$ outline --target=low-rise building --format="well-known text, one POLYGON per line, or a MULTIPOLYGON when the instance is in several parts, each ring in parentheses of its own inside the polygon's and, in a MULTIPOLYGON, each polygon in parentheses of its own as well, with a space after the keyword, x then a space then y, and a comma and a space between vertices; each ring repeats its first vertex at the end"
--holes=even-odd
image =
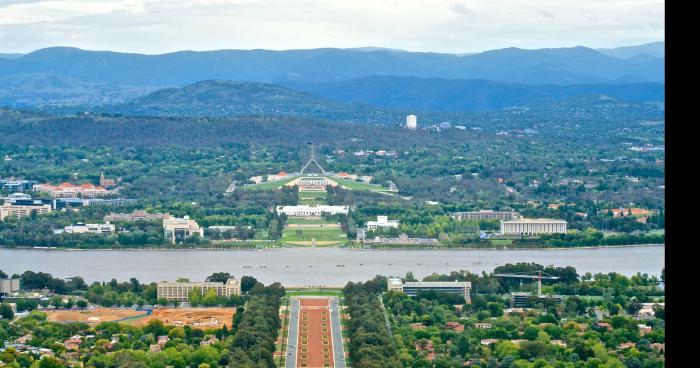
POLYGON ((0 189, 9 192, 20 192, 27 191, 31 190, 36 181, 26 180, 19 180, 11 178, 9 179, 0 179, 0 189))
POLYGON ((504 211, 482 210, 477 211, 455 212, 451 215, 454 219, 459 221, 464 220, 508 220, 515 219, 523 217, 516 212, 512 211, 504 211))
POLYGON ((642 336, 652 332, 653 328, 650 326, 639 324, 638 327, 639 331, 642 336))
POLYGON ((567 231, 567 223, 565 220, 553 219, 511 219, 513 220, 501 221, 500 226, 500 231, 502 235, 535 235, 560 233, 565 234, 567 231))
POLYGON ((238 280, 230 277, 226 283, 220 282, 161 282, 157 284, 157 298, 162 299, 180 301, 188 301, 190 294, 193 290, 199 290, 200 295, 203 297, 209 289, 215 289, 217 296, 229 298, 233 295, 240 295, 240 284, 238 280))
POLYGON ((471 282, 448 281, 442 282, 405 282, 399 278, 389 277, 387 283, 387 287, 389 291, 395 291, 402 292, 410 296, 416 296, 419 292, 430 291, 462 295, 465 299, 466 303, 470 304, 471 302, 470 296, 471 282))
POLYGON ((377 221, 367 221, 367 230, 376 230, 379 228, 399 228, 399 220, 388 220, 388 216, 377 216, 377 221))
POLYGON ((171 239, 172 243, 175 244, 177 238, 185 239, 197 233, 200 237, 204 237, 204 232, 197 222, 189 218, 189 216, 184 216, 183 218, 179 218, 166 214, 163 220, 164 235, 166 239, 171 239))
POLYGON ((460 332, 464 331, 465 327, 461 323, 457 322, 447 322, 445 326, 446 329, 455 331, 460 332))
POLYGON ((76 225, 66 226, 64 227, 63 232, 67 233, 78 234, 86 233, 99 234, 104 234, 113 233, 115 230, 115 225, 108 222, 102 224, 96 223, 92 224, 78 223, 76 225))
POLYGON ((52 205, 45 203, 41 200, 24 200, 26 201, 5 202, 0 208, 0 221, 4 221, 7 218, 19 218, 31 216, 32 213, 41 214, 45 214, 52 211, 52 205))
POLYGON ((139 221, 150 221, 163 220, 166 214, 158 213, 148 213, 143 210, 134 210, 131 214, 123 213, 111 213, 103 217, 103 220, 107 222, 124 221, 132 222, 139 221))
POLYGON ((295 206, 277 206, 277 213, 280 214, 284 213, 285 214, 292 217, 321 216, 324 214, 334 215, 335 214, 347 214, 349 210, 349 206, 314 205, 316 206, 302 205, 297 205, 295 206))
POLYGON ((89 183, 85 183, 78 185, 65 182, 56 186, 49 184, 35 184, 33 187, 33 191, 38 192, 43 192, 47 193, 54 198, 73 198, 77 197, 86 198, 91 198, 109 195, 110 193, 106 188, 89 183))
POLYGON ((20 278, 11 278, 9 279, 0 279, 0 297, 4 297, 9 295, 13 293, 19 292, 20 288, 20 278))

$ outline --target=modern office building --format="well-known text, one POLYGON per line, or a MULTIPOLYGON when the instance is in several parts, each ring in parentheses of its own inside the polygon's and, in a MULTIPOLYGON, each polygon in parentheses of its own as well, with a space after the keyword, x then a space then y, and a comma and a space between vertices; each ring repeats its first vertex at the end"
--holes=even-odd
POLYGON ((417 295, 420 291, 431 291, 449 293, 462 295, 465 299, 466 303, 470 304, 471 302, 470 296, 471 282, 445 281, 447 282, 404 282, 399 278, 389 277, 387 286, 389 291, 396 291, 405 293, 406 295, 413 296, 417 295))
POLYGON ((226 283, 220 282, 161 282, 157 284, 157 298, 161 299, 181 301, 188 301, 190 293, 197 288, 203 297, 210 288, 216 290, 217 296, 228 298, 234 295, 239 295, 241 291, 239 281, 232 277, 226 283))
POLYGON ((20 289, 20 278, 11 278, 9 279, 0 279, 0 297, 5 297, 12 293, 18 292, 20 289))
POLYGON ((185 239, 194 234, 198 234, 200 237, 204 237, 204 231, 198 224, 196 221, 190 219, 188 215, 181 218, 174 217, 166 214, 163 220, 164 235, 166 239, 171 239, 172 243, 175 244, 177 239, 185 239))
POLYGON ((464 220, 508 220, 515 219, 523 217, 516 212, 512 211, 504 211, 482 210, 477 211, 456 212, 451 215, 454 219, 459 221, 464 220))
POLYGON ((23 180, 16 180, 11 178, 9 179, 0 179, 0 189, 9 192, 17 192, 30 191, 35 183, 37 181, 23 180))
POLYGON ((113 233, 115 230, 115 225, 108 222, 102 224, 90 224, 78 223, 75 225, 65 226, 63 232, 67 233, 80 234, 85 233, 100 234, 104 234, 113 233))
POLYGON ((535 304, 541 302, 553 302, 558 303, 562 301, 563 297, 560 295, 534 295, 528 292, 511 292, 511 308, 520 308, 531 307, 535 304))
POLYGON ((502 235, 530 235, 551 234, 560 233, 565 234, 567 231, 567 223, 565 220, 551 219, 511 219, 513 220, 501 221, 500 226, 500 231, 502 235))
POLYGON ((399 224, 399 220, 388 220, 388 216, 377 216, 377 221, 368 221, 367 224, 367 229, 370 230, 375 230, 379 228, 398 228, 399 224))
POLYGON ((139 221, 150 221, 163 220, 166 215, 161 213, 148 213, 143 210, 136 210, 129 214, 125 213, 111 213, 103 217, 104 221, 114 222, 115 221, 126 221, 130 222, 139 221))
POLYGON ((45 214, 52 211, 52 205, 45 203, 40 200, 21 200, 23 201, 5 202, 0 208, 0 221, 3 221, 7 218, 19 218, 31 216, 34 211, 37 214, 45 214))
POLYGON ((417 127, 417 119, 416 115, 408 115, 406 118, 406 126, 408 129, 415 130, 417 127))
POLYGON ((93 205, 123 206, 129 204, 134 203, 138 200, 134 199, 118 198, 114 199, 92 198, 54 198, 52 204, 53 202, 53 209, 56 210, 85 207, 93 205))
POLYGON ((297 205, 295 206, 277 206, 277 213, 280 214, 284 213, 288 216, 294 217, 317 216, 322 216, 323 214, 327 214, 331 215, 336 214, 347 214, 350 207, 346 206, 316 205, 315 206, 303 205, 297 205))

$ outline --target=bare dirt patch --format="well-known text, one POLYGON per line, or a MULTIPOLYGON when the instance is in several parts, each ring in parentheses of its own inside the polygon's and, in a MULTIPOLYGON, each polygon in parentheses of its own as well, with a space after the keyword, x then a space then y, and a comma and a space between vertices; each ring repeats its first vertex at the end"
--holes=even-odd
POLYGON ((142 326, 155 319, 161 320, 166 325, 184 326, 188 325, 194 328, 208 329, 211 328, 220 328, 226 325, 228 329, 231 327, 233 315, 235 314, 236 308, 161 308, 153 310, 152 314, 129 322, 135 325, 142 326))
POLYGON ((147 311, 142 310, 124 309, 98 308, 93 310, 64 310, 46 311, 47 317, 49 321, 54 322, 66 323, 69 322, 82 322, 92 324, 97 324, 101 322, 109 322, 122 320, 126 318, 146 315, 147 311))

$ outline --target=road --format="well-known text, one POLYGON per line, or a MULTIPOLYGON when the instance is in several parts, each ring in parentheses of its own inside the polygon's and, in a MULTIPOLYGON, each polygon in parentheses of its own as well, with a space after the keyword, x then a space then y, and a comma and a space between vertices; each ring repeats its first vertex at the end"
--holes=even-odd
POLYGON ((287 348, 287 355, 285 361, 285 368, 296 368, 297 358, 298 331, 299 325, 300 301, 296 298, 291 298, 289 320, 287 348))
POLYGON ((334 368, 345 368, 344 349, 342 337, 340 310, 338 298, 334 297, 330 300, 331 327, 332 335, 332 342, 334 362, 334 368))

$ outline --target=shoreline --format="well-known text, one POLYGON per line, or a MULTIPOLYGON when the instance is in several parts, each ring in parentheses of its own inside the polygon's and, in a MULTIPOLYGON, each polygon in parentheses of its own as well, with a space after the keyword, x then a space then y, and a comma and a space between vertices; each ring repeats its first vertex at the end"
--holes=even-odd
POLYGON ((474 247, 440 247, 434 248, 392 247, 370 248, 334 247, 286 247, 252 248, 221 248, 207 247, 185 248, 165 248, 161 247, 147 248, 97 248, 93 249, 85 248, 76 248, 54 247, 20 246, 12 247, 0 246, 0 250, 7 249, 63 251, 172 251, 278 251, 287 249, 290 250, 313 250, 336 249, 351 251, 461 251, 472 251, 476 250, 495 251, 526 251, 530 250, 543 251, 571 250, 584 249, 631 248, 665 246, 665 243, 653 243, 651 244, 607 245, 567 247, 474 247))

